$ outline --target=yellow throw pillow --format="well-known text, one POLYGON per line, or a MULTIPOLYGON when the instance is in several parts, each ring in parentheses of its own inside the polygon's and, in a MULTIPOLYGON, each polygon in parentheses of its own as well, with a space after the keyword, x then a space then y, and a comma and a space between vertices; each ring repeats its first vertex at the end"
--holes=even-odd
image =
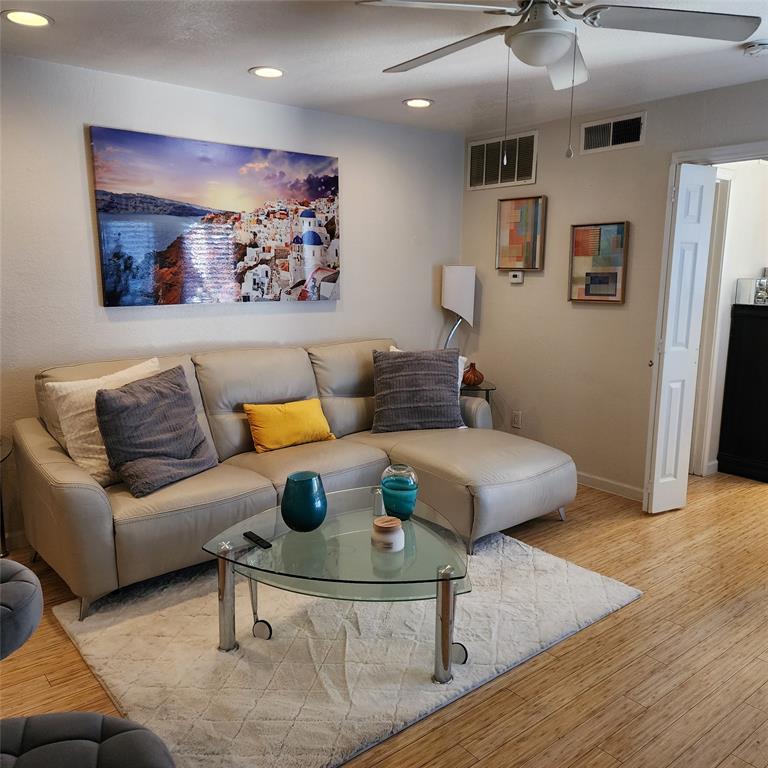
POLYGON ((260 453, 300 444, 336 439, 322 410, 320 399, 311 399, 280 404, 244 404, 244 408, 249 424, 255 450, 260 453))

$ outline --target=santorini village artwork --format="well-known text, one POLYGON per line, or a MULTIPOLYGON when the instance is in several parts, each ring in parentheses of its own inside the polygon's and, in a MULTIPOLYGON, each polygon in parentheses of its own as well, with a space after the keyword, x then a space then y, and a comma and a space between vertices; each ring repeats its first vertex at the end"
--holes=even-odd
POLYGON ((105 307, 170 304, 278 301, 323 301, 339 299, 340 252, 338 159, 334 157, 232 145, 94 126, 90 127, 104 303, 105 307))

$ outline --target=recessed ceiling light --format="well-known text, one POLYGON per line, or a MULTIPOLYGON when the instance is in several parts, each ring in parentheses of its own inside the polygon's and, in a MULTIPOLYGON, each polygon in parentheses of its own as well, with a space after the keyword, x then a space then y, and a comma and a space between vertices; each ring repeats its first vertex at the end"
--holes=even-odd
POLYGON ((273 79, 274 78, 279 78, 283 76, 283 71, 277 68, 265 66, 255 66, 248 70, 250 74, 263 78, 273 79))
POLYGON ((418 97, 419 98, 410 98, 403 101, 403 104, 409 107, 418 109, 430 107, 434 102, 430 99, 418 97))
POLYGON ((15 24, 28 27, 43 27, 47 26, 53 22, 53 18, 37 13, 28 11, 16 10, 5 10, 1 13, 7 20, 15 24))

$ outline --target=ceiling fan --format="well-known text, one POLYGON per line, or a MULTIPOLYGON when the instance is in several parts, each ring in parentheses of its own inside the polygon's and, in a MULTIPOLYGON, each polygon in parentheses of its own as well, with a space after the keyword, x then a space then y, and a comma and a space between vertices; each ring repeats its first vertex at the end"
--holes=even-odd
POLYGON ((578 0, 510 0, 511 4, 493 2, 482 4, 448 0, 358 0, 358 4, 444 10, 473 11, 520 19, 516 24, 495 27, 442 47, 384 70, 387 74, 405 72, 497 36, 503 36, 506 44, 518 59, 531 66, 545 66, 554 90, 560 90, 588 81, 589 74, 577 41, 577 22, 582 22, 591 28, 628 30, 741 42, 753 34, 761 23, 761 17, 641 7, 619 6, 602 4, 584 8, 585 3, 578 0))

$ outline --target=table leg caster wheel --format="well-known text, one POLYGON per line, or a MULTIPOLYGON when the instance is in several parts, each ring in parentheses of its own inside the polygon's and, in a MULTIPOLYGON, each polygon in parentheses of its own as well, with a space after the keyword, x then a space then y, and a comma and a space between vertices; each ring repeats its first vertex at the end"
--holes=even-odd
POLYGON ((257 620, 252 627, 252 633, 255 638, 263 639, 267 640, 271 639, 273 630, 269 622, 265 620, 257 620))
POLYGON ((453 642, 451 649, 451 658, 453 663, 462 664, 462 665, 466 663, 468 659, 468 650, 461 642, 453 642))

